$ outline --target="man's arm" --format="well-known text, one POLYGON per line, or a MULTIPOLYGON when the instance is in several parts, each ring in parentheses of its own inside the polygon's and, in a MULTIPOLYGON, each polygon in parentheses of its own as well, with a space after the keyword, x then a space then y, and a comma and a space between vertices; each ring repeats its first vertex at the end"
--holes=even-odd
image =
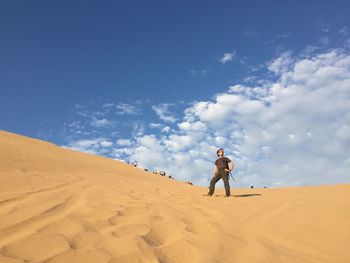
POLYGON ((218 170, 216 165, 215 164, 214 169, 213 177, 215 177, 216 174, 218 170))
MULTIPOLYGON (((229 171, 232 171, 234 167, 234 163, 232 161, 228 164, 229 166, 229 171)), ((226 170, 227 170, 227 169, 226 168, 226 170)))

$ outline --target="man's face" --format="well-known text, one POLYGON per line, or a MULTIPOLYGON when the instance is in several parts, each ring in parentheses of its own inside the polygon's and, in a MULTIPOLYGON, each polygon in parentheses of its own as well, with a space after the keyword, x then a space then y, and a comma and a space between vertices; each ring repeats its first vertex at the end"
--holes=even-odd
POLYGON ((224 151, 223 150, 219 150, 218 154, 219 156, 223 156, 224 155, 224 151))

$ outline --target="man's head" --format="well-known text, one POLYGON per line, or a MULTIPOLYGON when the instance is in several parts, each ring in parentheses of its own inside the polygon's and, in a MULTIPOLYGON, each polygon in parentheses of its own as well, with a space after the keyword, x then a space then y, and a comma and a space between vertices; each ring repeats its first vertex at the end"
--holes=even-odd
POLYGON ((217 150, 217 155, 220 157, 224 155, 224 150, 221 148, 217 150))

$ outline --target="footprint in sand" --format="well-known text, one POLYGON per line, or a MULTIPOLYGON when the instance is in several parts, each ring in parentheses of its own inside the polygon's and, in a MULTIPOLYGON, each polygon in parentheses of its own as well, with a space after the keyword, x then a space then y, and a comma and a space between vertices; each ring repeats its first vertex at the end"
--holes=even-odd
POLYGON ((103 245, 103 235, 95 231, 85 231, 81 233, 72 238, 71 245, 73 249, 97 249, 102 247, 103 245))
POLYGON ((70 245, 67 239, 63 235, 47 234, 33 234, 24 238, 2 248, 1 253, 4 256, 19 259, 26 261, 35 262, 41 262, 48 258, 70 249, 70 245))
POLYGON ((70 250, 66 252, 60 254, 44 262, 50 263, 54 263, 69 262, 73 263, 74 262, 93 262, 106 263, 111 262, 111 257, 106 252, 97 250, 87 250, 83 249, 85 250, 70 250))
POLYGON ((187 225, 184 223, 174 218, 175 219, 165 220, 160 221, 157 223, 152 225, 150 230, 147 234, 142 237, 150 246, 161 246, 183 238, 191 236, 193 233, 187 230, 187 225))
POLYGON ((130 224, 128 225, 123 225, 118 227, 114 230, 112 231, 112 235, 119 238, 129 237, 136 236, 140 236, 145 235, 150 231, 150 227, 146 225, 142 224, 130 224))

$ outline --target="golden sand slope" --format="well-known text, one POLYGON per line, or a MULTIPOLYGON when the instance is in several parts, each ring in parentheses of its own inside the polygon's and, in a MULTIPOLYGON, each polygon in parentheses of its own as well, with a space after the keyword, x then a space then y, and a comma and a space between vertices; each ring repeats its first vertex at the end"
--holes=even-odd
POLYGON ((63 149, 52 144, 0 131, 0 262, 159 262, 163 263, 200 262, 337 262, 341 263, 350 262, 350 185, 277 189, 232 189, 235 196, 223 199, 223 189, 217 190, 217 197, 204 197, 207 188, 193 186, 164 177, 152 174, 116 161, 63 149))

